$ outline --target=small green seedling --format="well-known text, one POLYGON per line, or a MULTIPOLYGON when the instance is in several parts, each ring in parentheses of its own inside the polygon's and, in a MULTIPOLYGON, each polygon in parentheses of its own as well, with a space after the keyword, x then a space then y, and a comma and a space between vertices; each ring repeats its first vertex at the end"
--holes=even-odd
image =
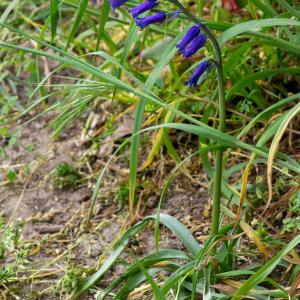
POLYGON ((76 169, 74 167, 67 163, 64 162, 57 165, 52 174, 52 178, 53 186, 57 188, 63 188, 67 187, 74 186, 76 185, 78 181, 80 176, 76 169))

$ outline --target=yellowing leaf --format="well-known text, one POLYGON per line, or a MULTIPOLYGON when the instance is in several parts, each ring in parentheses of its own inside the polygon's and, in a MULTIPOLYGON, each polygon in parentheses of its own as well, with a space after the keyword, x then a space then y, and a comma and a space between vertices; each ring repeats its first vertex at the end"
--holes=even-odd
POLYGON ((269 192, 268 201, 266 206, 262 214, 265 212, 269 205, 272 199, 272 174, 273 164, 278 147, 281 139, 285 131, 293 117, 297 115, 300 111, 300 101, 298 104, 291 109, 283 120, 278 129, 275 135, 270 148, 268 159, 267 172, 268 192, 269 192))

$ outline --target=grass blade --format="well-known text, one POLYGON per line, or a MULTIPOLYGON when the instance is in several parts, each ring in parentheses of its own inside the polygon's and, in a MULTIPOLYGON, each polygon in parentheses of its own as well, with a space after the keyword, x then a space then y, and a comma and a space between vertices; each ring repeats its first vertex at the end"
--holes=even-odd
POLYGON ((100 50, 99 49, 100 44, 104 31, 105 25, 108 19, 108 16, 110 12, 110 5, 108 1, 109 0, 104 0, 103 3, 102 7, 102 11, 99 20, 99 26, 97 34, 96 51, 100 50))
POLYGON ((6 8, 3 12, 0 18, 0 23, 4 23, 12 10, 15 8, 19 1, 20 0, 13 0, 6 8))
MULTIPOLYGON (((124 299, 125 295, 129 292, 136 287, 136 285, 146 279, 144 278, 140 278, 139 266, 136 262, 135 264, 131 265, 122 276, 116 278, 103 292, 99 300, 103 299, 104 297, 114 289, 118 287, 125 281, 127 281, 122 288, 117 294, 115 299, 124 299), (136 276, 138 278, 133 278, 136 276)), ((152 266, 156 264, 164 261, 166 262, 174 259, 189 260, 188 256, 185 252, 177 250, 169 249, 164 249, 149 255, 145 257, 141 260, 145 268, 152 268, 152 266)))
POLYGON ((289 1, 283 0, 277 0, 277 1, 279 4, 280 5, 284 8, 292 15, 298 18, 299 19, 300 17, 300 13, 292 6, 287 2, 289 1))
POLYGON ((81 0, 77 12, 75 20, 71 29, 70 35, 69 35, 65 49, 67 51, 70 45, 74 38, 75 34, 76 33, 78 29, 83 16, 88 4, 88 0, 81 0))
POLYGON ((238 138, 240 138, 248 133, 255 124, 260 120, 267 117, 273 113, 287 104, 295 100, 300 98, 300 93, 295 94, 287 98, 281 100, 272 105, 261 112, 250 121, 242 130, 238 136, 238 138))
MULTIPOLYGON (((131 294, 129 294, 132 290, 134 295, 135 292, 134 289, 137 288, 147 279, 143 272, 139 272, 130 277, 128 280, 117 294, 114 299, 115 300, 130 299, 131 294), (126 295, 128 295, 127 299, 126 295)), ((147 269, 147 273, 148 272, 150 276, 154 276, 156 274, 162 271, 170 271, 167 267, 167 266, 163 267, 156 267, 147 269)), ((105 298, 103 298, 98 299, 101 300, 105 298)))
POLYGON ((285 68, 271 69, 255 73, 249 74, 245 76, 240 80, 227 92, 226 97, 226 101, 229 101, 232 96, 236 93, 237 93, 242 89, 248 86, 249 84, 250 83, 255 81, 261 79, 267 78, 271 76, 276 76, 276 75, 285 73, 292 74, 300 74, 300 68, 295 67, 293 68, 285 68))
MULTIPOLYGON (((113 264, 126 247, 131 237, 138 233, 152 220, 156 220, 156 215, 152 215, 147 217, 140 222, 136 224, 124 233, 120 239, 116 244, 112 252, 108 258, 98 271, 93 275, 77 290, 67 299, 78 299, 83 293, 87 292, 90 288, 96 284, 105 273, 113 264)), ((180 222, 175 218, 169 215, 165 214, 160 214, 160 222, 171 230, 177 237, 187 248, 190 252, 194 255, 199 252, 200 245, 193 237, 187 228, 180 222)))
POLYGON ((112 252, 109 257, 100 268, 97 272, 90 277, 88 279, 82 286, 71 295, 68 299, 78 299, 82 294, 86 292, 97 283, 100 279, 105 273, 113 264, 126 247, 128 243, 130 238, 139 232, 149 223, 150 219, 144 219, 144 220, 138 223, 125 232, 115 246, 112 252))
POLYGON ((58 12, 58 0, 51 0, 50 3, 50 9, 51 27, 51 37, 52 41, 53 41, 56 35, 57 30, 58 12))
POLYGON ((166 298, 165 296, 154 280, 152 276, 147 272, 142 263, 138 261, 139 266, 147 280, 150 284, 153 291, 154 297, 155 300, 166 300, 166 298))
MULTIPOLYGON (((265 242, 262 241, 260 237, 255 230, 253 230, 251 226, 246 223, 245 221, 241 220, 240 220, 239 224, 240 226, 247 235, 251 241, 252 240, 255 243, 257 247, 263 254, 265 258, 268 258, 270 254, 269 250, 266 245, 265 242)), ((225 206, 222 205, 222 209, 227 216, 231 218, 236 220, 238 216, 225 206)))
POLYGON ((221 47, 225 45, 229 40, 243 33, 246 33, 250 31, 256 31, 261 28, 265 27, 280 26, 300 26, 300 22, 295 20, 284 18, 272 18, 268 19, 258 20, 253 20, 235 25, 228 29, 220 36, 218 40, 219 44, 221 47))

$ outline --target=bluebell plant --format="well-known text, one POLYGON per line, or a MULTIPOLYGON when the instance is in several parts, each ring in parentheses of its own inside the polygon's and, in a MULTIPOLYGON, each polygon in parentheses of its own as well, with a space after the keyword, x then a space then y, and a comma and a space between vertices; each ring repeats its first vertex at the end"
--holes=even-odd
MULTIPOLYGON (((133 8, 129 11, 134 19, 136 24, 142 30, 152 23, 162 23, 166 21, 168 16, 171 15, 170 21, 180 13, 185 14, 187 18, 196 24, 189 28, 189 29, 182 39, 176 46, 179 51, 185 59, 188 59, 204 46, 208 38, 212 44, 215 54, 215 60, 211 59, 203 61, 200 63, 185 85, 192 87, 197 87, 200 77, 209 73, 214 66, 216 67, 218 78, 219 112, 219 131, 224 132, 226 125, 226 115, 224 89, 223 69, 222 65, 221 50, 215 36, 198 18, 193 15, 177 0, 168 0, 179 8, 179 11, 169 13, 165 13, 160 11, 148 16, 140 17, 140 15, 153 10, 158 4, 156 0, 147 0, 133 8)), ((213 204, 211 237, 216 236, 219 230, 221 187, 223 163, 223 149, 216 150, 215 159, 215 166, 213 182, 213 204)), ((108 0, 113 10, 121 6, 129 0, 108 0)), ((215 254, 215 247, 211 252, 215 254)))

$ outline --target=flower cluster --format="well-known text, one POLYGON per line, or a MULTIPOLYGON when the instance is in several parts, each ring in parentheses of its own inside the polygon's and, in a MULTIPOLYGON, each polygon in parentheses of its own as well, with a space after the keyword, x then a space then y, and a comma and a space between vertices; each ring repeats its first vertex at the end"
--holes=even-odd
MULTIPOLYGON (((140 4, 129 10, 130 14, 131 14, 135 21, 137 26, 139 26, 141 30, 145 28, 147 26, 153 23, 160 23, 164 22, 167 16, 166 14, 162 12, 158 12, 152 15, 140 18, 139 16, 143 13, 149 11, 150 11, 155 8, 158 4, 156 0, 146 0, 146 1, 140 4)), ((113 11, 124 4, 124 3, 128 1, 129 0, 109 0, 109 2, 113 10, 113 11)))
MULTIPOLYGON (((148 16, 140 17, 140 15, 144 13, 152 10, 158 5, 157 0, 145 0, 144 2, 139 4, 133 8, 129 10, 130 13, 134 19, 137 26, 142 30, 151 24, 156 23, 162 23, 166 20, 168 15, 173 15, 170 20, 177 16, 180 12, 176 11, 171 13, 166 13, 159 11, 153 14, 148 16)), ((205 34, 202 33, 198 25, 193 25, 188 31, 182 39, 176 46, 182 54, 183 58, 189 58, 205 45, 207 39, 205 34)), ((209 61, 203 61, 198 67, 186 83, 188 85, 191 87, 196 87, 200 77, 205 73, 210 71, 210 65, 209 61)), ((113 11, 114 11, 129 0, 108 0, 111 6, 113 11)))
MULTIPOLYGON (((207 39, 205 34, 202 33, 199 26, 198 25, 194 25, 189 29, 180 42, 176 46, 182 54, 183 58, 189 58, 199 50, 205 45, 207 39)), ((191 87, 196 87, 200 77, 205 73, 210 71, 210 65, 209 61, 204 61, 199 65, 190 78, 190 79, 185 83, 191 87)))

